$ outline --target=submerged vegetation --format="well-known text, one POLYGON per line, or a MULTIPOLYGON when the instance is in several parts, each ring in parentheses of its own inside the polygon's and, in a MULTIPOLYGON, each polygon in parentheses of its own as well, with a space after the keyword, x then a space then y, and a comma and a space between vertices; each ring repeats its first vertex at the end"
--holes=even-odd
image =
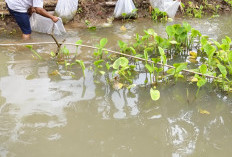
MULTIPOLYGON (((113 83, 120 83, 120 88, 125 87, 129 89, 135 86, 134 79, 139 73, 145 71, 149 76, 143 81, 146 86, 151 88, 150 92, 152 100, 158 100, 160 96, 160 92, 155 88, 163 83, 175 82, 180 79, 188 81, 194 84, 198 87, 197 95, 200 89, 208 82, 215 86, 223 91, 228 92, 232 91, 231 85, 232 85, 231 77, 232 73, 232 51, 230 48, 231 40, 228 36, 222 39, 221 43, 210 39, 208 36, 204 36, 197 30, 191 27, 188 23, 184 22, 182 25, 178 24, 171 25, 166 27, 167 38, 161 37, 152 29, 144 30, 144 34, 142 37, 138 34, 135 35, 135 41, 132 43, 126 43, 122 41, 118 41, 120 52, 117 52, 105 49, 108 41, 106 38, 101 39, 98 45, 94 47, 95 51, 93 52, 94 60, 92 65, 94 70, 95 75, 107 75, 108 82, 113 83), (171 65, 168 63, 173 61, 173 59, 182 57, 185 58, 184 62, 176 62, 171 65)), ((77 52, 73 55, 64 45, 60 50, 57 57, 59 63, 63 63, 66 69, 67 70, 71 70, 72 66, 79 64, 83 71, 83 75, 85 76, 85 66, 83 61, 75 59, 77 52)), ((28 47, 38 58, 38 56, 30 45, 28 47)), ((83 46, 80 39, 76 44, 76 46, 83 46)), ((50 54, 54 57, 54 53, 50 54)))

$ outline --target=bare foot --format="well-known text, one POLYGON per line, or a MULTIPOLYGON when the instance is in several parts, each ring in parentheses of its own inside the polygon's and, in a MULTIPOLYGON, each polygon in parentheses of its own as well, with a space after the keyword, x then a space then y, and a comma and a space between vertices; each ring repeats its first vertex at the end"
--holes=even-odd
POLYGON ((30 34, 23 34, 22 37, 23 40, 29 40, 31 36, 30 34))

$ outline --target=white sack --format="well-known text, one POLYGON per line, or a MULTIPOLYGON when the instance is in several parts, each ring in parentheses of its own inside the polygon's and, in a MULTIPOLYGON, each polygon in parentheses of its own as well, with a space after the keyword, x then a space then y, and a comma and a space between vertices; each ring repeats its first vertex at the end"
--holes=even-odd
POLYGON ((169 0, 150 0, 150 4, 151 4, 153 8, 159 8, 160 11, 167 12, 168 16, 172 18, 174 18, 179 7, 181 2, 180 2, 176 0, 177 1, 169 0))
POLYGON ((125 13, 127 14, 127 18, 129 16, 133 16, 137 13, 133 12, 134 9, 136 9, 134 4, 132 0, 118 0, 114 11, 114 17, 117 18, 122 17, 122 14, 125 13))
POLYGON ((61 35, 65 33, 66 33, 66 31, 62 22, 62 20, 60 17, 59 20, 55 23, 49 18, 47 18, 35 13, 34 12, 30 18, 30 22, 32 31, 43 33, 52 34, 52 33, 56 35, 61 35))
POLYGON ((66 23, 73 19, 76 14, 78 6, 78 0, 58 0, 58 2, 55 9, 55 15, 56 15, 62 18, 63 22, 66 23))

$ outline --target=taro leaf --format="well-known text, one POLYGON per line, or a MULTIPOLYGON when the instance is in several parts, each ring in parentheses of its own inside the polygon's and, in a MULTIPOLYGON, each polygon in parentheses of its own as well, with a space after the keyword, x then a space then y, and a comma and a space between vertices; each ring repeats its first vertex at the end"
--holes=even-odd
POLYGON ((98 60, 94 62, 94 65, 97 67, 103 62, 105 61, 103 60, 98 60))
POLYGON ((131 84, 133 85, 130 85, 126 88, 129 90, 132 88, 136 87, 136 84, 131 84))
POLYGON ((56 55, 52 50, 50 54, 52 57, 55 57, 56 55))
POLYGON ((147 32, 148 34, 154 37, 158 36, 157 35, 157 33, 155 33, 154 29, 148 29, 147 32))
POLYGON ((164 40, 162 37, 158 36, 156 36, 155 39, 158 44, 161 44, 164 40))
POLYGON ((176 29, 176 34, 179 35, 181 35, 184 31, 185 33, 185 28, 184 27, 180 27, 176 29))
POLYGON ((220 64, 217 64, 217 66, 222 74, 223 77, 226 78, 227 72, 226 67, 220 64))
POLYGON ((85 78, 85 65, 83 61, 81 60, 76 60, 76 63, 80 64, 80 65, 82 69, 83 75, 85 78))
POLYGON ((214 41, 214 44, 218 47, 216 48, 221 49, 222 48, 220 43, 216 41, 214 41))
POLYGON ((82 44, 82 40, 79 40, 76 42, 77 46, 78 46, 82 44))
POLYGON ((157 63, 161 61, 161 59, 159 58, 152 58, 152 61, 155 63, 157 63))
POLYGON ((175 70, 175 73, 178 73, 187 68, 188 63, 187 62, 185 63, 177 63, 172 65, 176 68, 175 70))
POLYGON ((187 22, 183 22, 183 25, 186 31, 189 32, 191 29, 191 25, 188 23, 187 22))
POLYGON ((201 39, 201 45, 204 46, 208 43, 208 36, 202 36, 201 39))
POLYGON ((200 71, 203 75, 206 74, 207 70, 207 65, 206 64, 202 64, 200 67, 200 71))
POLYGON ((205 51, 208 56, 209 60, 211 60, 216 50, 217 49, 213 46, 209 44, 207 44, 203 47, 205 51))
POLYGON ((150 93, 152 100, 156 101, 159 100, 160 96, 160 92, 157 90, 155 90, 151 88, 150 91, 150 93))
POLYGON ((110 66, 108 62, 107 61, 106 66, 107 70, 110 70, 110 66))
POLYGON ((33 47, 32 45, 26 45, 25 47, 29 48, 30 49, 34 48, 33 47))
POLYGON ((194 38, 198 36, 198 35, 201 36, 202 36, 200 32, 199 31, 194 29, 193 27, 191 31, 191 36, 194 38))
POLYGON ((231 44, 231 38, 227 36, 226 37, 227 43, 230 44, 231 44))
POLYGON ((173 37, 175 34, 175 30, 173 26, 167 26, 166 29, 166 31, 169 37, 173 37))
POLYGON ((100 41, 100 47, 102 48, 106 45, 108 41, 107 38, 102 38, 100 41))
POLYGON ((169 41, 169 43, 173 45, 179 44, 178 43, 178 42, 174 40, 169 41))
POLYGON ((167 72, 169 74, 174 75, 175 71, 175 69, 173 67, 172 69, 168 69, 167 72))
POLYGON ((206 84, 207 80, 204 78, 199 77, 198 79, 197 86, 200 88, 204 85, 206 84))
POLYGON ((158 47, 161 57, 161 59, 164 65, 165 63, 166 65, 167 61, 166 56, 163 49, 160 47, 158 47))
POLYGON ((232 62, 232 51, 229 51, 228 56, 229 61, 232 62))
POLYGON ((99 71, 100 74, 104 75, 106 73, 103 71, 99 71))
POLYGON ((193 57, 194 59, 197 58, 197 53, 192 51, 189 52, 189 53, 192 59, 193 57))
POLYGON ((144 51, 144 57, 147 62, 148 59, 148 54, 146 48, 144 51))
POLYGON ((131 52, 135 55, 136 55, 136 50, 132 47, 130 47, 131 52))
POLYGON ((120 65, 122 67, 126 67, 127 66, 129 62, 127 58, 123 57, 121 57, 117 59, 113 64, 113 68, 115 69, 119 69, 120 65))
POLYGON ((148 73, 153 73, 154 71, 154 69, 151 65, 147 64, 145 65, 146 69, 150 72, 148 73))
POLYGON ((206 114, 209 115, 210 113, 210 112, 206 110, 201 109, 198 111, 202 114, 206 114))

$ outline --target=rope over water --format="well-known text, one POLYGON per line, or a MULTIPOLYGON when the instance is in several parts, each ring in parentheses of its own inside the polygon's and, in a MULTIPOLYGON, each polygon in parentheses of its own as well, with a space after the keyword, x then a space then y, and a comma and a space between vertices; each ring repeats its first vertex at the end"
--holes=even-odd
MULTIPOLYGON (((70 43, 60 43, 56 41, 57 42, 46 42, 30 43, 18 43, 12 44, 14 43, 10 44, 0 44, 0 48, 2 46, 18 46, 35 45, 43 45, 56 44, 57 46, 60 45, 60 46, 64 44, 65 45, 78 46, 87 48, 96 49, 100 49, 100 48, 92 46, 80 44, 70 43)), ((136 59, 142 61, 146 61, 150 63, 155 63, 151 60, 146 60, 142 58, 130 55, 115 51, 108 49, 104 48, 101 50, 106 51, 107 51, 111 53, 120 55, 131 58, 136 59)), ((194 74, 197 74, 201 76, 205 76, 205 77, 213 79, 217 79, 218 77, 208 75, 204 75, 200 73, 189 70, 184 69, 184 70, 181 71, 194 74)), ((167 64, 157 63, 158 65, 163 66, 170 68, 174 68, 175 70, 175 67, 167 64)))

